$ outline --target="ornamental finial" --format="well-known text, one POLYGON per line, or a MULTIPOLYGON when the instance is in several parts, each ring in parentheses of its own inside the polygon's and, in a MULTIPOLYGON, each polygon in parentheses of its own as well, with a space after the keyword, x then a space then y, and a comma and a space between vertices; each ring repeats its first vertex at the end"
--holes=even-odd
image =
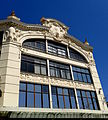
POLYGON ((15 12, 16 11, 12 11, 10 15, 10 16, 7 17, 7 19, 14 19, 20 21, 20 18, 16 17, 15 12))
POLYGON ((85 40, 84 44, 89 45, 88 40, 87 42, 87 38, 85 38, 85 40))

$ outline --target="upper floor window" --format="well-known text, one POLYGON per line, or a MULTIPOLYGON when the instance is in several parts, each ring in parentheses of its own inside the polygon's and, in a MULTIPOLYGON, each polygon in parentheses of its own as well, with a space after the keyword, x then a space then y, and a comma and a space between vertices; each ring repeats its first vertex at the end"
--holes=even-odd
POLYGON ((71 79, 70 68, 70 66, 68 65, 63 64, 50 61, 49 64, 50 72, 50 76, 54 76, 60 78, 67 79, 71 79))
POLYGON ((3 35, 3 31, 0 31, 0 45, 2 45, 3 35))
POLYGON ((75 94, 73 89, 65 88, 57 87, 53 86, 51 87, 52 89, 52 100, 53 108, 71 108, 75 109, 76 107, 76 105, 75 94))
POLYGON ((49 100, 49 90, 48 85, 42 85, 30 83, 21 82, 20 84, 19 97, 19 106, 22 107, 28 107, 43 108, 48 108, 50 107, 49 103, 50 105, 49 100))
POLYGON ((47 64, 46 66, 46 60, 42 59, 29 56, 26 55, 22 55, 21 58, 21 71, 26 72, 34 73, 43 75, 47 75, 47 66, 46 68, 47 64))
POLYGON ((74 80, 82 82, 91 83, 92 83, 91 74, 90 76, 90 71, 87 69, 78 67, 72 66, 72 68, 74 80))
POLYGON ((22 46, 25 47, 36 50, 39 50, 45 52, 46 50, 46 44, 45 40, 37 39, 29 39, 25 41, 24 42, 22 46))
POLYGON ((95 92, 91 91, 79 90, 77 90, 77 93, 79 105, 80 109, 85 109, 98 110, 99 108, 96 96, 95 92))
POLYGON ((83 56, 78 52, 71 48, 69 48, 70 58, 74 60, 85 62, 87 63, 87 60, 83 57, 85 56, 83 56))
POLYGON ((48 41, 48 52, 56 55, 61 56, 67 57, 67 50, 66 46, 61 45, 58 43, 59 44, 52 42, 48 41))

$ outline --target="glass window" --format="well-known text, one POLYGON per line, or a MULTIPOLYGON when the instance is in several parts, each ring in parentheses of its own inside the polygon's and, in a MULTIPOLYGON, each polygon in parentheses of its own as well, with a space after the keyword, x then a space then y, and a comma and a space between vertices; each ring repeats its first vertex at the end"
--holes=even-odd
POLYGON ((19 95, 19 106, 21 107, 25 107, 26 105, 25 100, 26 102, 26 92, 20 92, 19 95))
POLYGON ((22 55, 21 58, 21 71, 25 72, 34 73, 36 74, 47 75, 46 67, 47 69, 46 65, 47 66, 46 64, 46 60, 42 59, 29 56, 25 55, 22 55))
POLYGON ((37 108, 41 108, 42 107, 41 102, 41 94, 39 93, 35 93, 35 107, 37 108))
POLYGON ((28 92, 27 95, 27 107, 34 107, 34 93, 32 93, 28 92))
POLYGON ((25 41, 24 42, 22 46, 30 49, 37 50, 44 52, 46 51, 46 44, 45 40, 39 39, 41 40, 37 39, 29 39, 25 41))
POLYGON ((71 79, 70 69, 69 65, 67 65, 63 64, 50 61, 49 64, 50 72, 50 76, 54 76, 60 78, 67 79, 71 79))
POLYGON ((86 61, 85 57, 75 50, 71 48, 69 48, 70 58, 77 61, 81 61, 87 63, 87 59, 86 61))
POLYGON ((77 90, 77 93, 79 105, 80 109, 88 109, 95 110, 99 109, 99 106, 97 100, 96 102, 97 99, 95 95, 95 92, 88 91, 82 90, 77 90), (92 94, 93 94, 93 95, 92 96, 92 94))
POLYGON ((61 56, 67 57, 67 50, 66 46, 63 45, 58 43, 59 44, 52 42, 48 41, 48 52, 56 55, 61 56))
POLYGON ((49 108, 49 101, 48 94, 43 94, 43 108, 49 108))
POLYGON ((20 86, 21 86, 19 92, 19 105, 21 108, 21 106, 25 107, 29 107, 44 108, 49 108, 49 90, 47 85, 42 85, 30 83, 22 83, 21 81, 20 86), (21 88, 26 85, 27 87, 27 91, 25 88, 21 88))
POLYGON ((75 109, 76 107, 76 103, 74 91, 73 89, 64 88, 52 86, 51 88, 52 92, 52 99, 53 103, 52 101, 53 105, 53 108, 65 108, 70 109, 68 108, 72 109, 71 108, 75 109))
POLYGON ((92 83, 91 75, 90 74, 89 70, 85 68, 84 70, 84 68, 80 68, 78 67, 72 66, 72 68, 74 80, 87 83, 92 83))

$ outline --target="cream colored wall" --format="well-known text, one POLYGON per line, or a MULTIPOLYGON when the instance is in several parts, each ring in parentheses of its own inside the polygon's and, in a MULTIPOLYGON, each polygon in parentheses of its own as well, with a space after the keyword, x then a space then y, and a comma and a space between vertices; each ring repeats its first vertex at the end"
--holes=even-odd
MULTIPOLYGON (((92 53, 90 51, 86 51, 79 47, 75 44, 71 43, 70 47, 72 47, 78 51, 85 56, 89 63, 89 64, 79 62, 70 60, 71 59, 62 58, 52 55, 49 54, 31 50, 20 47, 20 43, 21 45, 24 41, 25 40, 31 38, 45 38, 44 34, 40 33, 42 32, 28 31, 21 31, 20 29, 20 37, 17 38, 17 42, 13 40, 9 40, 5 38, 3 41, 2 50, 1 50, 0 69, 0 74, 1 78, 0 83, 0 89, 2 90, 3 94, 3 95, 0 99, 0 106, 9 106, 18 107, 19 97, 19 85, 20 81, 27 81, 37 83, 41 83, 49 85, 49 88, 51 85, 62 86, 76 89, 80 89, 91 90, 96 91, 100 107, 101 110, 106 110, 107 108, 103 98, 104 98, 104 96, 100 81, 96 68, 92 53), (94 84, 88 84, 74 81, 73 79, 72 81, 56 78, 55 78, 48 76, 43 76, 32 74, 27 74, 21 73, 20 75, 20 69, 21 53, 29 54, 34 56, 39 57, 45 58, 49 60, 54 60, 60 62, 61 62, 72 65, 76 65, 81 67, 90 68, 90 69, 94 84), (99 91, 101 87, 101 92, 99 95, 99 91)), ((47 36, 47 38, 50 38, 51 40, 55 40, 50 36, 47 36)), ((51 107, 52 109, 52 99, 50 99, 51 107)), ((79 106, 78 103, 78 99, 77 101, 77 105, 79 106)), ((76 98, 77 100, 77 96, 76 94, 76 98)), ((51 93, 50 96, 51 98, 51 93)))

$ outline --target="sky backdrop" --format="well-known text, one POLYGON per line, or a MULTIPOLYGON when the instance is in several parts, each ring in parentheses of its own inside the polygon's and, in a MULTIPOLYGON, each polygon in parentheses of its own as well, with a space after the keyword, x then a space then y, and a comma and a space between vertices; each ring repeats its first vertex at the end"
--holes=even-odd
POLYGON ((105 96, 108 100, 108 54, 108 0, 1 0, 0 3, 0 19, 6 19, 9 14, 10 16, 11 11, 14 10, 16 14, 21 20, 23 22, 27 23, 40 24, 40 20, 42 17, 49 18, 53 18, 58 20, 62 22, 70 28, 68 32, 73 36, 77 38, 83 42, 86 37, 90 45, 94 48, 93 50, 94 56, 102 86, 104 91, 105 96))

